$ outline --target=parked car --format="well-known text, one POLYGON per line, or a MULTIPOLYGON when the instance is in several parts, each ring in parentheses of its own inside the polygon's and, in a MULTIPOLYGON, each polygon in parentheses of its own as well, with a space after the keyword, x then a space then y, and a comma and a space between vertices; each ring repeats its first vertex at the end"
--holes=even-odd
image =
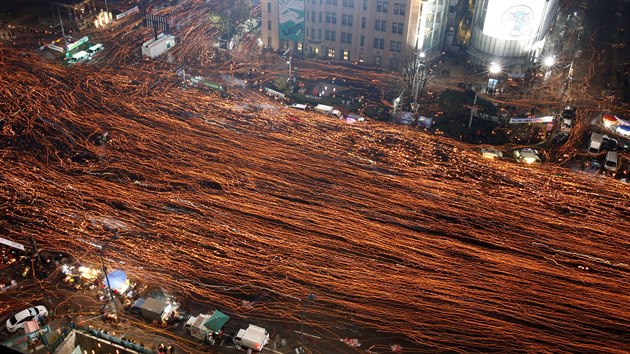
POLYGON ((46 316, 49 314, 45 306, 38 305, 24 310, 18 313, 6 321, 6 330, 12 333, 15 332, 19 329, 23 328, 26 322, 30 321, 39 317, 46 316))
POLYGON ((608 151, 610 152, 607 152, 605 161, 604 166, 605 169, 613 173, 617 171, 619 167, 618 155, 617 152, 613 151, 608 151))
POLYGON ((538 151, 534 149, 528 148, 517 149, 513 150, 513 154, 517 162, 526 163, 528 164, 541 163, 541 159, 540 159, 538 151))
POLYGON ((496 149, 488 148, 481 148, 480 151, 482 155, 482 157, 490 159, 499 159, 503 158, 503 156, 502 152, 496 149))

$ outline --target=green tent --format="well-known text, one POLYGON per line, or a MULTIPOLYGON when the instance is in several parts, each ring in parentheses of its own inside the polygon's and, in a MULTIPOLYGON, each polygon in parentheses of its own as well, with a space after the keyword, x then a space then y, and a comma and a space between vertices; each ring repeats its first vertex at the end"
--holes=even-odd
POLYGON ((229 319, 230 317, 224 314, 218 310, 215 310, 210 317, 203 325, 211 331, 216 333, 219 332, 224 325, 229 319))

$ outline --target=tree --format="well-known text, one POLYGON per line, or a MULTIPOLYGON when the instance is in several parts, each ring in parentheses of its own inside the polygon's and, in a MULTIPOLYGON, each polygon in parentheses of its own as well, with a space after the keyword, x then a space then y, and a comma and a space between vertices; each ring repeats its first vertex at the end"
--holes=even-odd
POLYGON ((403 88, 408 92, 412 103, 417 103, 419 97, 421 97, 432 76, 432 71, 426 62, 423 53, 410 46, 406 46, 402 52, 400 61, 401 65, 399 73, 403 88))

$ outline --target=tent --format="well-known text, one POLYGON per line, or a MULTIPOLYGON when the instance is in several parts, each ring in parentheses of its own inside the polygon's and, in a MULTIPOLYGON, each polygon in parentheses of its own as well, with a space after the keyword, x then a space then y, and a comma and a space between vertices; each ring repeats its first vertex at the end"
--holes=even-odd
POLYGON ((210 317, 204 324, 204 328, 205 327, 211 331, 216 333, 220 332, 224 325, 230 318, 230 317, 224 314, 218 310, 215 310, 210 317))
POLYGON ((125 271, 120 270, 114 270, 107 275, 108 280, 112 290, 121 294, 125 292, 129 286, 125 271))

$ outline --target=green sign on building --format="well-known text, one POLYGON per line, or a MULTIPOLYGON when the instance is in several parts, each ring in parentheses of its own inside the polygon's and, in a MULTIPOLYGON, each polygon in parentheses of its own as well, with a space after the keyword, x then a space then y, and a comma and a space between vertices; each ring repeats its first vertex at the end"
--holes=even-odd
POLYGON ((288 41, 303 42, 304 40, 304 0, 279 0, 279 39, 288 41))

